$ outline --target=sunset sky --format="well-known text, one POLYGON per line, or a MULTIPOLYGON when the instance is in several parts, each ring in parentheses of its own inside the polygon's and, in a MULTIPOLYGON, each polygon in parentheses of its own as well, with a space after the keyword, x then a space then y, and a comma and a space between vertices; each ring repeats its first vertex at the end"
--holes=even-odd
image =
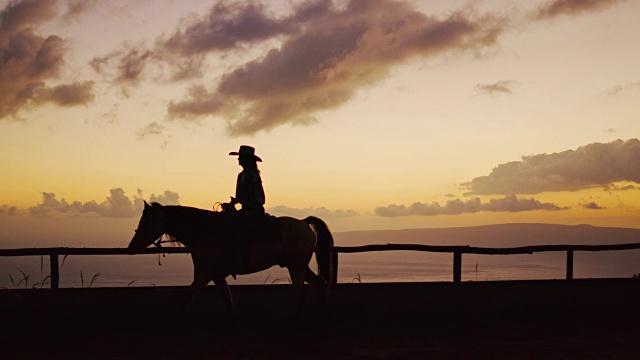
POLYGON ((316 1, 76 0, 0 1, 0 247, 127 245, 141 213, 142 200, 206 208, 233 195, 239 165, 228 153, 245 144, 256 147, 267 198, 266 210, 274 215, 319 216, 335 231, 463 226, 515 222, 532 222, 640 227, 640 8, 640 1, 609 0, 469 1, 444 0, 404 1, 316 1))

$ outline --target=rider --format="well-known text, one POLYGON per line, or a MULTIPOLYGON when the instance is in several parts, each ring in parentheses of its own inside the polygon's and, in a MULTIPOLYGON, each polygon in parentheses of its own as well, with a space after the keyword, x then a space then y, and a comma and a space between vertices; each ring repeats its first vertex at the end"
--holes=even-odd
POLYGON ((238 203, 242 206, 240 213, 245 216, 260 215, 264 215, 265 194, 262 185, 262 181, 260 176, 260 172, 257 166, 257 162, 262 162, 261 158, 255 155, 255 150, 252 146, 242 145, 238 152, 232 152, 228 154, 239 156, 238 161, 243 170, 238 176, 236 186, 236 196, 231 198, 231 204, 234 205, 238 203))
POLYGON ((223 210, 228 211, 232 214, 238 214, 234 217, 236 241, 234 245, 236 254, 235 273, 241 266, 242 261, 241 252, 248 247, 250 239, 256 237, 264 220, 265 211, 264 207, 265 201, 265 195, 257 163, 262 161, 259 157, 255 155, 255 150, 252 146, 242 145, 238 152, 232 152, 228 154, 240 157, 238 159, 239 164, 243 169, 237 178, 235 198, 231 196, 231 202, 223 205, 223 210), (241 206, 241 210, 236 212, 234 206, 239 203, 241 206))

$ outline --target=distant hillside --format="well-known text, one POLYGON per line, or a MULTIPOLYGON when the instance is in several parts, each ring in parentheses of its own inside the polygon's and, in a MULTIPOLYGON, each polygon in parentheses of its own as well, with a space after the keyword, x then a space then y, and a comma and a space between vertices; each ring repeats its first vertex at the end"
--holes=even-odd
POLYGON ((438 245, 467 245, 483 247, 513 247, 531 245, 564 244, 583 244, 588 245, 597 244, 640 243, 640 229, 599 227, 588 225, 577 225, 539 224, 523 223, 525 224, 501 224, 469 227, 393 230, 359 231, 342 232, 334 234, 336 245, 343 246, 353 246, 369 244, 402 243, 438 245))

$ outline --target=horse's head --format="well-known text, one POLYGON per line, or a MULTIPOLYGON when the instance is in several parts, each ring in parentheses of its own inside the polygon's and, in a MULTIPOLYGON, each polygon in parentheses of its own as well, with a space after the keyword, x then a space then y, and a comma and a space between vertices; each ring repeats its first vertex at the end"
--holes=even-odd
POLYGON ((141 250, 152 244, 162 236, 165 231, 164 224, 165 220, 164 207, 156 202, 151 205, 149 205, 145 200, 143 213, 135 234, 128 246, 129 249, 134 250, 141 250))

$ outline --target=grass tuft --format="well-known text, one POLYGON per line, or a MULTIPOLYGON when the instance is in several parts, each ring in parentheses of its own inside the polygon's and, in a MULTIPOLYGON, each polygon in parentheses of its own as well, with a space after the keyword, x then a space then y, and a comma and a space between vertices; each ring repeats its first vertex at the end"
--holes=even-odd
POLYGON ((357 277, 353 278, 351 282, 349 283, 362 283, 361 275, 358 273, 357 272, 357 277))
POLYGON ((32 287, 32 289, 36 289, 38 288, 42 289, 50 280, 51 277, 52 276, 48 275, 38 283, 35 283, 32 287))
POLYGON ((88 287, 91 288, 93 284, 97 279, 97 278, 101 276, 101 274, 99 273, 95 273, 97 274, 94 274, 90 282, 88 287))
POLYGON ((24 277, 18 283, 16 287, 20 286, 23 282, 24 284, 24 288, 27 289, 30 276, 30 274, 26 274, 20 269, 18 269, 22 275, 24 277))
MULTIPOLYGON (((97 274, 94 274, 87 286, 87 288, 91 288, 93 284, 101 275, 100 273, 95 273, 97 274)), ((81 287, 85 289, 85 285, 84 278, 82 270, 80 272, 81 283, 81 287)))

